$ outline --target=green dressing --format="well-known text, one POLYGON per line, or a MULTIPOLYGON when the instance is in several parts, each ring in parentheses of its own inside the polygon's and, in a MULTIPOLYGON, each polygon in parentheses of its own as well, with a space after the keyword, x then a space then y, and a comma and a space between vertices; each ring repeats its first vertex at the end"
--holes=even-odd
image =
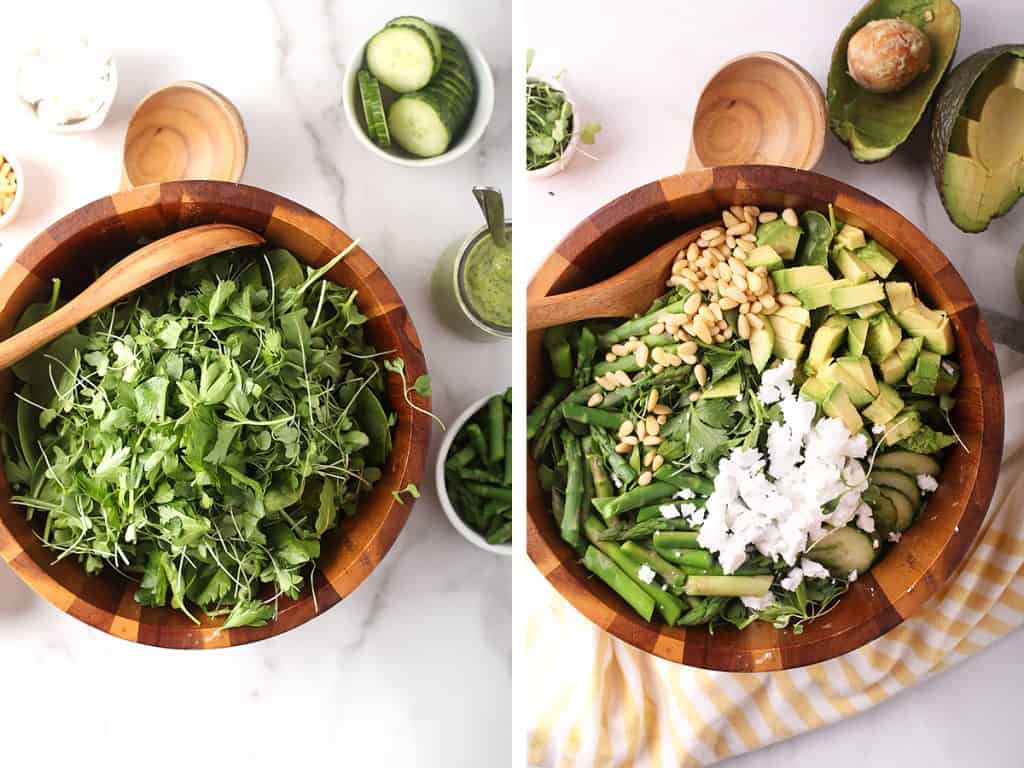
POLYGON ((482 320, 488 324, 503 328, 511 328, 512 316, 512 227, 506 226, 506 242, 503 247, 496 244, 489 233, 485 233, 472 247, 464 258, 461 280, 462 291, 471 310, 482 320))

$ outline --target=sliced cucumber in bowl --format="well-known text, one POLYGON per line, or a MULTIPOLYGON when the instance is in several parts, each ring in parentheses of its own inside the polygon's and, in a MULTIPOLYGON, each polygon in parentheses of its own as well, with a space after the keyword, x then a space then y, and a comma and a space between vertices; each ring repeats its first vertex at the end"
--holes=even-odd
POLYGON ((391 146, 390 133, 388 127, 379 83, 369 71, 364 69, 359 71, 357 75, 357 80, 368 136, 379 146, 385 148, 391 146))
POLYGON ((408 25, 387 26, 371 38, 366 47, 365 56, 367 68, 380 82, 395 92, 404 94, 419 90, 428 84, 439 67, 439 62, 431 39, 421 28, 408 25))
POLYGON ((399 27, 404 26, 413 27, 422 31, 429 39, 434 50, 435 64, 435 74, 440 67, 442 56, 442 41, 437 29, 423 18, 415 16, 401 16, 390 20, 386 25, 388 27, 399 27))

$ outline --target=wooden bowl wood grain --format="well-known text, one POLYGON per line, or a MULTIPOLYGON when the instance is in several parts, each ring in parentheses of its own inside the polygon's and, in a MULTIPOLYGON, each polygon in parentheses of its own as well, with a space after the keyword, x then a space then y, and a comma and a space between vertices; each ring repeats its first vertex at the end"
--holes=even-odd
MULTIPOLYGON (((879 200, 831 178, 809 172, 771 166, 731 166, 672 176, 632 190, 604 206, 574 228, 556 247, 528 285, 528 300, 574 289, 602 280, 697 224, 715 218, 723 207, 748 204, 774 209, 789 207, 824 211, 832 203, 838 217, 865 230, 898 257, 930 304, 948 312, 954 327, 962 375, 952 420, 970 452, 951 450, 936 490, 922 515, 893 548, 840 599, 832 611, 797 634, 759 622, 743 631, 723 626, 710 635, 705 627, 684 628, 644 622, 622 599, 584 569, 569 546, 562 541, 536 476, 536 465, 527 457, 527 552, 554 587, 589 619, 615 636, 649 653, 686 665, 735 672, 760 672, 803 666, 839 656, 883 635, 911 614, 941 588, 969 550, 991 500, 1001 459, 1004 421, 1002 388, 993 344, 973 296, 954 267, 918 228, 879 200)), ((533 402, 545 391, 550 378, 542 346, 542 331, 527 335, 527 402, 533 402)))
MULTIPOLYGON (((94 627, 126 640, 169 648, 209 648, 238 645, 280 634, 327 610, 353 591, 385 556, 409 517, 412 500, 396 501, 391 492, 421 481, 430 437, 430 418, 406 404, 398 378, 387 376, 387 403, 397 415, 393 448, 382 477, 354 514, 325 537, 314 577, 315 600, 308 588, 298 600, 280 599, 278 619, 262 627, 216 631, 223 618, 194 624, 183 614, 168 608, 144 608, 134 601, 135 584, 107 570, 99 576, 88 576, 71 557, 54 565, 55 553, 44 548, 21 508, 10 503, 11 488, 0 470, 0 555, 29 586, 61 610, 94 627)), ((51 278, 59 276, 70 286, 80 288, 94 264, 132 252, 141 236, 155 238, 190 226, 229 222, 263 234, 271 245, 287 248, 307 265, 320 266, 353 242, 351 237, 325 219, 287 199, 258 188, 216 181, 183 181, 140 187, 97 200, 65 216, 34 238, 0 277, 0 338, 9 336, 24 307, 49 295, 51 278)), ((403 359, 410 382, 428 371, 414 324, 396 290, 375 262, 358 247, 328 273, 330 279, 358 290, 357 305, 367 319, 367 336, 378 350, 392 350, 403 359)), ((11 408, 13 377, 6 371, 0 373, 0 406, 11 408)), ((412 402, 429 411, 430 399, 410 392, 412 402)))

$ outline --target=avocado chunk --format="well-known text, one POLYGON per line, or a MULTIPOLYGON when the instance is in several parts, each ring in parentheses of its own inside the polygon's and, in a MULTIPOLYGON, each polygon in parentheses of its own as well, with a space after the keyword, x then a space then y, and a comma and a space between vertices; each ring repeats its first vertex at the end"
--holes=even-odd
POLYGON ((777 293, 789 293, 796 290, 826 283, 832 282, 833 278, 826 267, 817 265, 793 267, 782 269, 772 273, 772 279, 775 284, 777 293))
POLYGON ((923 347, 923 341, 920 337, 901 340, 896 349, 883 359, 879 366, 882 373, 884 382, 891 385, 898 383, 907 375, 923 347))
POLYGON ((885 425, 891 422, 904 408, 904 402, 894 387, 884 383, 879 383, 879 395, 870 405, 863 410, 862 414, 874 424, 879 425, 885 425))
POLYGON ((844 248, 837 248, 833 250, 832 257, 833 262, 845 278, 856 284, 866 282, 874 277, 873 271, 862 261, 850 251, 844 248))
POLYGON ((809 311, 805 308, 796 306, 783 305, 778 308, 773 317, 780 317, 785 318, 806 328, 809 328, 811 324, 811 319, 809 311))
POLYGON ((966 232, 984 231, 992 219, 1007 214, 1024 192, 1024 46, 1010 45, 990 48, 971 55, 954 69, 939 95, 932 123, 931 146, 932 174, 944 206, 953 223, 966 232))
POLYGON ((944 317, 937 328, 924 331, 921 335, 924 340, 924 344, 925 348, 938 354, 943 355, 948 355, 953 353, 955 349, 955 340, 953 334, 952 325, 948 317, 944 317))
POLYGON ((854 160, 861 162, 876 162, 889 157, 908 137, 923 115, 943 75, 953 59, 960 33, 960 12, 953 0, 870 0, 857 14, 842 32, 833 51, 827 86, 827 100, 830 129, 847 146, 854 160), (930 68, 901 91, 893 93, 872 93, 860 87, 849 74, 846 59, 848 44, 853 35, 869 21, 898 17, 918 27, 928 38, 931 50, 930 68))
POLYGON ((752 270, 762 266, 766 268, 770 273, 783 267, 784 263, 782 259, 774 248, 769 245, 763 245, 755 248, 748 256, 745 263, 748 269, 752 270))
POLYGON ((818 309, 830 305, 831 297, 831 289, 835 287, 840 287, 854 284, 845 278, 840 280, 835 280, 805 288, 795 289, 794 293, 801 301, 803 307, 808 310, 818 309))
POLYGON ((835 237, 835 241, 836 245, 850 251, 858 250, 866 246, 866 238, 863 230, 849 224, 844 224, 843 228, 835 237))
POLYGON ((742 390, 742 375, 738 372, 724 378, 703 390, 701 394, 701 399, 726 398, 734 398, 740 395, 742 390))
POLYGON ((878 302, 870 302, 870 303, 858 306, 854 311, 858 318, 865 319, 869 319, 885 311, 883 305, 878 302))
POLYGON ((886 249, 876 241, 872 240, 863 248, 856 253, 857 257, 873 271, 880 278, 887 278, 898 263, 897 259, 886 249))
POLYGON ((837 383, 841 385, 852 404, 858 408, 864 407, 872 403, 874 397, 862 383, 857 376, 853 374, 849 368, 841 365, 834 361, 819 372, 818 376, 825 381, 837 383))
POLYGON ((807 361, 807 367, 812 373, 816 373, 831 362, 831 358, 842 343, 847 331, 849 320, 841 315, 832 315, 816 330, 812 339, 807 361))
POLYGON ((883 312, 870 319, 864 348, 864 352, 873 363, 878 364, 894 350, 902 339, 902 331, 899 325, 889 313, 883 312))
POLYGON ((822 410, 828 417, 841 419, 851 435, 859 433, 863 427, 863 420, 842 385, 833 387, 821 403, 822 410))
POLYGON ((866 340, 870 325, 870 320, 861 318, 856 318, 849 321, 847 347, 851 356, 859 357, 863 355, 866 343, 866 340))
POLYGON ((770 323, 764 322, 763 327, 752 332, 749 341, 750 350, 752 361, 758 372, 762 372, 771 358, 775 342, 775 333, 770 323))
POLYGON ((802 343, 782 338, 776 332, 772 351, 775 356, 784 359, 790 359, 797 361, 802 357, 806 346, 802 343))
POLYGON ((901 282, 891 281, 885 283, 885 289, 887 298, 892 312, 897 315, 910 307, 914 306, 916 299, 911 284, 907 282, 901 282))
POLYGON ((847 371, 852 378, 873 396, 877 396, 879 392, 879 387, 870 362, 865 356, 842 356, 835 361, 837 365, 847 371))
POLYGON ((821 406, 835 388, 840 386, 833 382, 827 382, 822 379, 815 376, 811 376, 805 380, 799 391, 800 396, 821 406))
POLYGON ((776 314, 768 317, 769 324, 772 328, 777 339, 781 339, 793 342, 801 342, 806 331, 806 327, 787 318, 781 317, 776 314))
POLYGON ((930 309, 919 300, 915 298, 913 305, 900 311, 896 311, 896 319, 903 328, 913 335, 922 335, 925 331, 938 329, 945 314, 930 309))
POLYGON ((772 221, 758 225, 756 233, 758 246, 771 246, 782 259, 786 261, 792 260, 796 254, 802 231, 799 227, 793 227, 786 223, 781 217, 772 221))
POLYGON ((921 427, 922 423, 920 413, 914 410, 904 410, 886 426, 886 430, 883 441, 887 446, 892 446, 917 432, 921 427))
POLYGON ((881 301, 886 296, 881 282, 875 280, 856 285, 833 288, 831 292, 831 303, 834 308, 841 311, 858 307, 873 302, 881 301))
POLYGON ((923 395, 936 395, 936 387, 940 370, 941 359, 939 355, 928 350, 923 350, 918 356, 914 370, 907 377, 907 381, 911 386, 912 393, 923 395))

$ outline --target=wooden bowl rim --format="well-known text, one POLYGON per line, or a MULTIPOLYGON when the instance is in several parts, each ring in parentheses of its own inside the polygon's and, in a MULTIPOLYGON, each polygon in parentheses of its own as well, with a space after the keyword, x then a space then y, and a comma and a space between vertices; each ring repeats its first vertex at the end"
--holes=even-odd
MULTIPOLYGON (((108 625, 99 623, 99 618, 111 616, 109 610, 76 594, 30 557, 0 515, 0 556, 31 589, 61 611, 114 637, 141 644, 172 649, 204 650, 241 645, 277 636, 322 615, 356 589, 386 556, 409 518, 415 500, 386 497, 386 511, 348 567, 329 578, 317 570, 316 598, 308 588, 294 601, 283 598, 277 620, 257 628, 245 627, 221 632, 210 626, 179 626, 145 620, 149 611, 164 617, 171 608, 143 609, 138 616, 124 615, 122 601, 108 625)), ((323 245, 322 237, 349 243, 354 240, 339 227, 304 206, 278 194, 257 187, 224 181, 183 180, 143 185, 95 200, 65 215, 35 236, 0 276, 0 285, 27 283, 34 274, 21 263, 23 256, 37 257, 34 264, 64 246, 82 248, 74 242, 83 231, 103 231, 104 225, 126 214, 162 208, 169 200, 178 200, 183 207, 214 206, 232 207, 255 216, 266 214, 265 225, 302 222, 301 231, 323 245)), ((431 434, 430 397, 409 394, 420 408, 413 408, 400 394, 401 384, 388 381, 389 401, 397 416, 390 462, 374 489, 374 496, 405 488, 410 483, 422 483, 431 434)), ((358 305, 381 308, 369 320, 384 323, 397 342, 394 352, 405 360, 407 374, 414 378, 428 372, 414 324, 403 301, 380 266, 358 245, 346 258, 360 277, 358 305), (385 304, 391 296, 396 304, 385 304)), ((343 537, 345 520, 339 522, 338 547, 351 546, 343 537)), ((1 466, 0 486, 9 489, 1 466)), ((372 497, 362 499, 360 509, 372 497)))
MULTIPOLYGON (((122 178, 131 187, 143 186, 132 180, 127 163, 128 140, 134 124, 151 100, 171 90, 189 90, 200 94, 219 107, 226 117, 226 122, 231 128, 232 138, 239 160, 232 168, 232 178, 212 181, 237 182, 242 178, 247 163, 249 148, 248 134, 240 112, 231 100, 214 88, 199 81, 179 80, 152 90, 143 97, 133 110, 128 122, 122 149, 122 178)), ((178 179, 161 182, 151 182, 152 184, 169 183, 173 181, 182 181, 190 179, 178 179)))
POLYGON ((815 167, 823 154, 827 131, 827 109, 825 96, 818 82, 807 70, 794 60, 782 54, 771 51, 755 51, 736 56, 723 64, 709 77, 700 94, 694 112, 694 128, 692 132, 693 158, 703 167, 707 167, 700 155, 696 138, 696 123, 701 112, 701 105, 707 96, 711 95, 716 80, 728 70, 739 64, 759 60, 770 62, 781 67, 790 74, 793 81, 801 85, 809 111, 813 114, 814 132, 812 142, 805 147, 800 169, 809 170, 815 167))
MULTIPOLYGON (((892 214, 902 236, 914 242, 913 253, 928 252, 944 265, 945 292, 951 287, 962 307, 951 314, 959 350, 968 347, 986 394, 981 400, 982 416, 976 439, 982 449, 973 474, 951 506, 961 512, 934 559, 916 572, 907 588, 890 598, 874 579, 874 568, 850 589, 870 591, 870 609, 855 622, 824 638, 808 641, 806 636, 762 625, 759 636, 772 638, 771 645, 730 646, 727 654, 713 652, 716 636, 708 635, 706 627, 683 628, 645 622, 618 596, 597 579, 588 579, 595 589, 585 586, 576 554, 560 539, 551 522, 546 500, 536 496, 535 464, 526 447, 527 551, 530 558, 553 587, 582 614, 600 628, 643 651, 682 665, 732 672, 763 672, 806 666, 843 655, 887 633, 941 589, 972 547, 993 495, 1002 454, 1004 422, 1002 384, 992 341, 972 293, 944 254, 915 225, 882 201, 838 180, 809 171, 769 165, 741 165, 707 169, 665 177, 633 189, 606 203, 566 234, 535 273, 528 287, 528 300, 549 295, 552 286, 567 272, 578 278, 584 274, 574 267, 574 258, 598 242, 613 228, 636 215, 651 220, 655 211, 683 198, 711 197, 714 192, 738 191, 755 197, 758 191, 812 198, 812 189, 823 186, 834 193, 833 200, 855 215, 875 206, 892 214), (687 643, 695 652, 686 656, 687 643)), ((528 341, 527 382, 532 379, 528 341)))

